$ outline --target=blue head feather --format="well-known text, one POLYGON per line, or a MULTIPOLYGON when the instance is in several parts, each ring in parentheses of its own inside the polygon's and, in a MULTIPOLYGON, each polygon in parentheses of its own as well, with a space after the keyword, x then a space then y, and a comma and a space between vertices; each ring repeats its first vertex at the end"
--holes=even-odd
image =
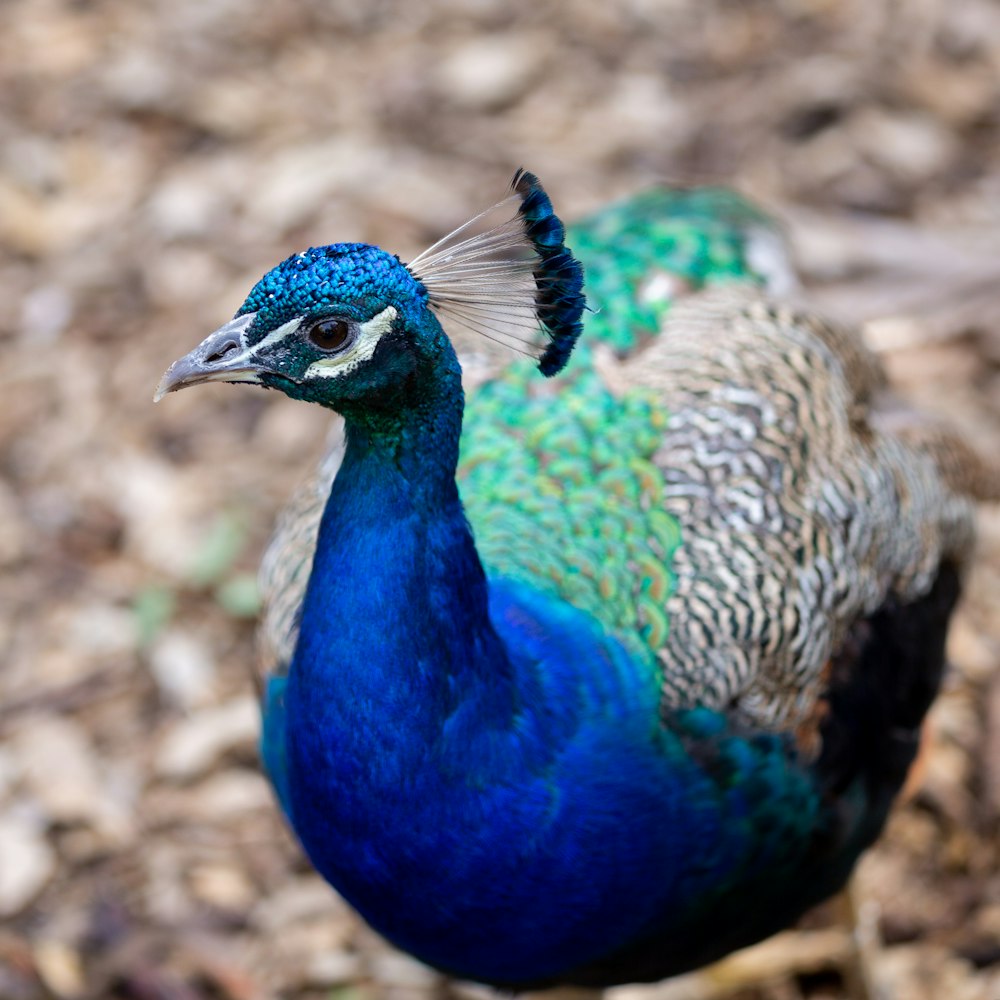
POLYGON ((233 336, 233 347, 253 370, 253 378, 236 378, 279 389, 294 398, 317 402, 343 412, 356 404, 383 409, 386 402, 420 392, 436 366, 450 367, 455 363, 449 343, 429 306, 427 290, 394 255, 367 244, 346 243, 312 248, 287 258, 260 279, 236 314, 250 321, 233 336), (316 335, 317 326, 330 322, 342 325, 344 340, 325 344, 316 335))
POLYGON ((249 331, 248 342, 252 344, 262 339, 270 331, 297 316, 318 316, 335 312, 348 314, 361 321, 369 319, 388 304, 412 316, 427 305, 427 290, 411 274, 398 258, 375 246, 357 243, 341 243, 320 247, 314 247, 289 257, 266 273, 253 288, 236 315, 255 313, 256 318, 249 331))

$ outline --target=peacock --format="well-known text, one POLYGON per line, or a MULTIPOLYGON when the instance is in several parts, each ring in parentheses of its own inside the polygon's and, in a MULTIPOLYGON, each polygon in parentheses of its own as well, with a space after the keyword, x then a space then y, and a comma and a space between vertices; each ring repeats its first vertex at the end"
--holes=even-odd
POLYGON ((861 852, 876 839, 917 751, 922 722, 941 680, 946 631, 974 541, 974 502, 992 490, 982 466, 956 438, 891 396, 882 367, 857 334, 784 302, 795 285, 777 227, 754 205, 725 189, 655 189, 610 206, 566 229, 535 175, 518 170, 507 197, 409 262, 374 246, 345 242, 293 254, 258 281, 233 319, 170 367, 157 394, 208 381, 253 383, 334 410, 344 418, 326 461, 281 522, 262 569, 267 670, 262 689, 262 758, 284 813, 313 865, 381 935, 436 969, 513 990, 659 980, 705 964, 774 933, 843 886, 861 852), (446 328, 474 345, 466 380, 446 328), (526 356, 498 366, 493 341, 526 356))

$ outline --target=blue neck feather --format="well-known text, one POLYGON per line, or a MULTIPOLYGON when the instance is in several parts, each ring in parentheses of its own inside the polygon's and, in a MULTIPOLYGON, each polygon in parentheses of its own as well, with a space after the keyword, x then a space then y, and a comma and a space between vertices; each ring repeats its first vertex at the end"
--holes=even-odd
POLYGON ((482 710, 510 714, 509 665, 505 650, 489 620, 487 584, 462 509, 454 477, 463 406, 459 366, 452 354, 451 361, 423 375, 416 401, 387 417, 373 418, 370 411, 347 419, 348 446, 324 513, 310 585, 303 608, 302 639, 294 670, 300 685, 329 695, 329 712, 344 714, 335 731, 342 740, 361 739, 360 762, 366 759, 368 737, 353 724, 359 705, 377 705, 380 712, 405 713, 408 740, 415 738, 414 729, 423 727, 425 739, 433 738, 437 721, 451 714, 459 701, 474 696, 491 701, 482 710))

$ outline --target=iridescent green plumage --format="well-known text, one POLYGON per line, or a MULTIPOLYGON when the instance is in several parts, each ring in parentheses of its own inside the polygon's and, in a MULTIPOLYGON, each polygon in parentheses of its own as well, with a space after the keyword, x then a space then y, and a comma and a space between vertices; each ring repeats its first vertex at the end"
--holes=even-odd
POLYGON ((787 281, 790 274, 774 223, 756 207, 731 190, 712 188, 675 189, 657 188, 612 205, 568 227, 567 238, 584 266, 588 303, 593 313, 587 319, 585 345, 603 342, 624 353, 658 332, 673 300, 679 294, 722 283, 745 282, 761 285, 787 281))
POLYGON ((762 240, 779 241, 773 223, 754 206, 730 190, 705 188, 686 190, 657 189, 609 207, 568 227, 567 237, 584 265, 589 308, 584 339, 559 382, 557 398, 527 362, 514 362, 503 374, 471 393, 463 428, 459 484, 484 565, 499 575, 526 580, 592 614, 639 655, 649 659, 662 647, 669 626, 663 603, 673 587, 671 560, 681 536, 679 523, 663 509, 663 475, 652 460, 670 419, 664 400, 641 387, 614 394, 596 368, 603 344, 624 355, 658 332, 677 295, 725 282, 765 285, 771 276, 754 268, 753 249, 762 240))
POLYGON ((648 657, 665 639, 666 622, 661 609, 671 587, 670 560, 679 541, 679 525, 662 510, 662 476, 651 460, 666 426, 667 414, 648 393, 637 391, 616 400, 594 371, 579 365, 561 380, 558 407, 532 372, 519 365, 475 392, 462 438, 463 456, 457 477, 481 558, 489 572, 527 581, 594 615, 636 651, 648 657))

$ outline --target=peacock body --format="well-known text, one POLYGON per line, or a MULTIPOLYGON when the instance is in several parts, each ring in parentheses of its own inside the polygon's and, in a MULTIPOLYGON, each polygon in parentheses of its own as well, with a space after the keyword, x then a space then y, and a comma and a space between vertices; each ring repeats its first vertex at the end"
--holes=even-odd
POLYGON ((292 256, 258 282, 235 319, 170 368, 160 392, 205 380, 252 381, 337 410, 347 430, 281 524, 265 562, 264 760, 286 814, 314 865, 382 935, 429 963, 460 976, 513 987, 654 980, 700 965, 772 933, 839 888, 882 824, 916 750, 921 722, 939 683, 946 627, 972 541, 972 480, 943 433, 887 402, 883 370, 856 335, 772 299, 792 282, 775 230, 759 211, 727 191, 651 191, 564 230, 535 177, 515 176, 513 218, 477 237, 460 233, 408 265, 373 247, 344 243, 292 256), (522 362, 478 382, 465 406, 460 365, 437 316, 517 345, 529 325, 549 336, 539 364, 548 381, 522 362))

